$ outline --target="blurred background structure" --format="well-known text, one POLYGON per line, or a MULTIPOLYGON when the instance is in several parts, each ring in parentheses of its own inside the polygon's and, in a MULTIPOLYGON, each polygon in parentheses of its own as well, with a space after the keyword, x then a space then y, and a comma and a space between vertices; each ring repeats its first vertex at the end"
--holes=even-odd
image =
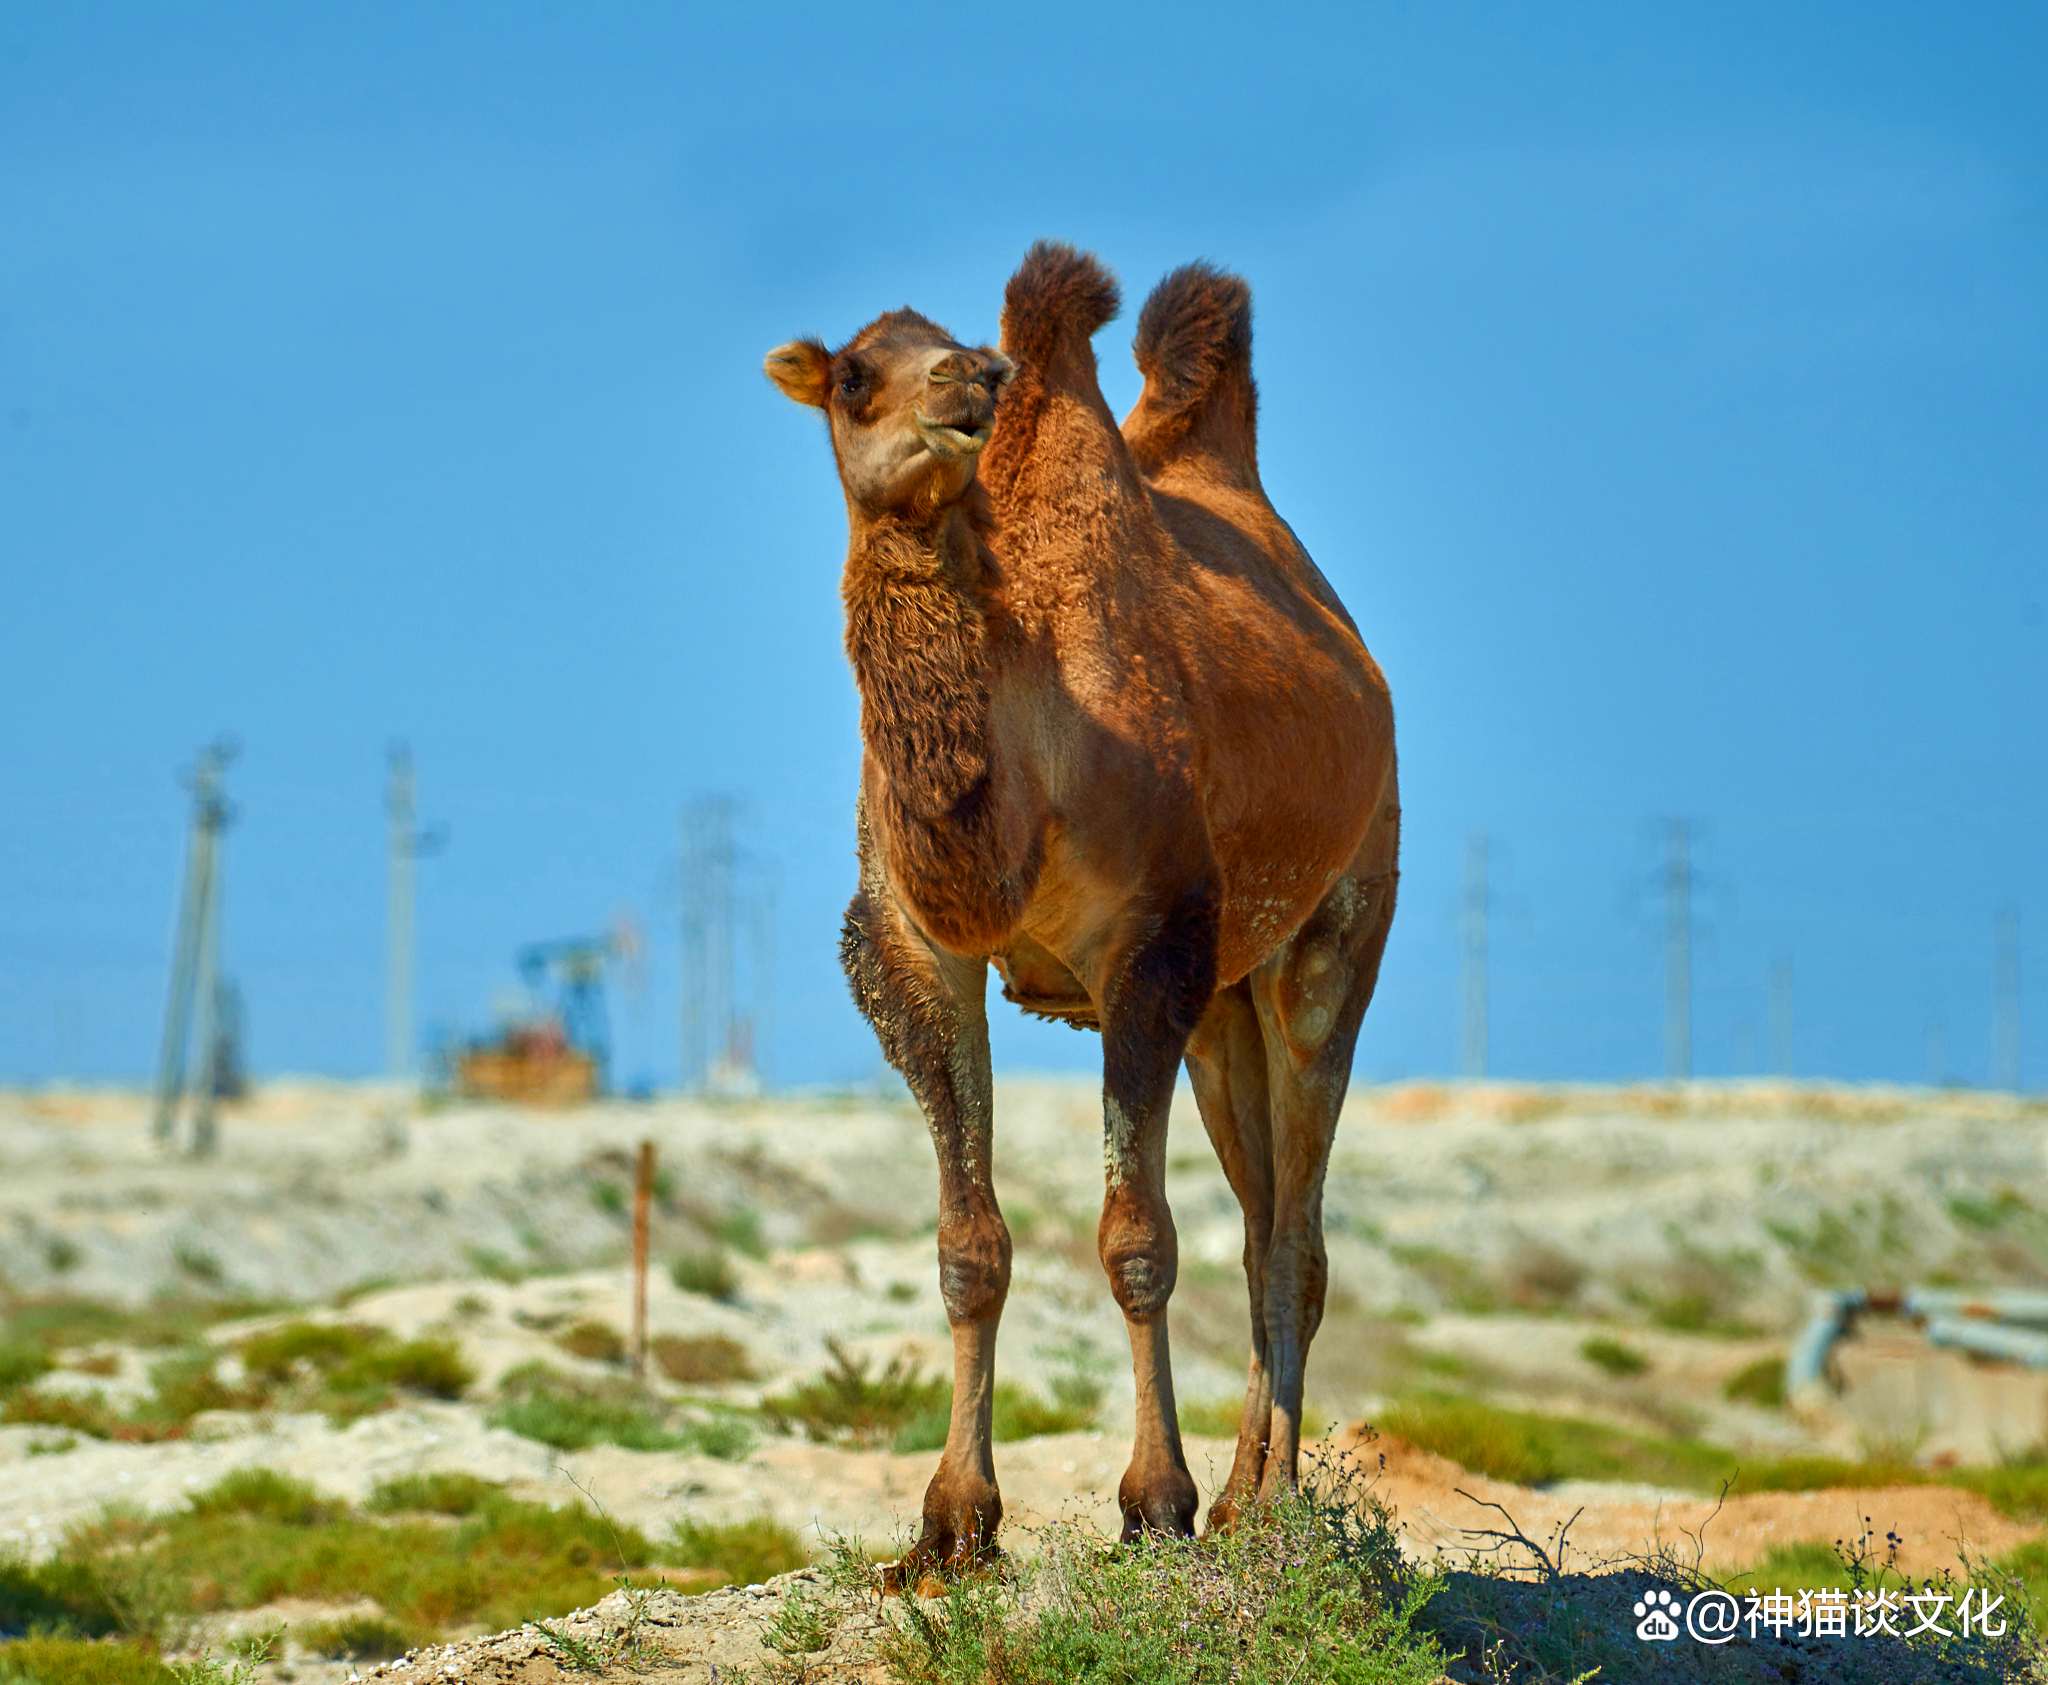
MULTIPOLYGON (((212 1009, 175 918, 185 814, 168 774, 225 719, 239 724, 233 950, 255 1070, 405 1076, 420 1022, 474 1036, 524 945, 661 902, 640 1005, 609 1026, 621 1084, 743 1089, 770 1076, 784 1086, 864 1080, 876 1056, 837 970, 839 917, 854 884, 855 699, 840 647, 844 516, 821 431, 761 381, 761 352, 799 332, 835 340, 906 301, 972 339, 994 335, 1004 278, 1040 235, 1099 249, 1134 302, 1170 267, 1201 256, 1242 271, 1255 289, 1264 476, 1388 672, 1399 710, 1406 810, 1402 903, 1356 1072, 1601 1079, 1795 1069, 1800 1076, 2009 1085, 2048 1068, 2042 1013, 2025 1014, 2022 934, 2048 890, 2048 101, 2048 13, 2015 3, 1969 7, 1313 6, 1247 19, 1197 7, 1054 8, 1027 42, 990 14, 933 32, 911 11, 418 8, 95 10, 27 0, 0 20, 0 571, 6 581, 0 782, 0 1081, 145 1080, 166 1026, 166 969, 192 975, 192 1019, 212 1009), (877 174, 838 103, 791 96, 791 51, 862 100, 1003 66, 940 236, 928 207, 875 215, 877 174), (1646 820, 1712 821, 1710 865, 1740 906, 1672 895, 1668 941, 1615 913, 1646 820), (418 821, 378 802, 380 746, 402 725, 460 839, 411 918, 418 821), (714 810, 695 807, 675 921, 666 908, 677 805, 695 791, 744 792, 749 849, 780 872, 727 882, 714 810), (1473 828, 1513 857, 1527 922, 1474 913, 1473 828), (1173 89, 1174 146, 1105 142, 1105 121, 1173 89)), ((1001 1067, 1088 1069, 1095 1042, 1000 1010, 990 1020, 1001 1067)), ((1130 310, 1097 341, 1110 402, 1134 398, 1130 310)))

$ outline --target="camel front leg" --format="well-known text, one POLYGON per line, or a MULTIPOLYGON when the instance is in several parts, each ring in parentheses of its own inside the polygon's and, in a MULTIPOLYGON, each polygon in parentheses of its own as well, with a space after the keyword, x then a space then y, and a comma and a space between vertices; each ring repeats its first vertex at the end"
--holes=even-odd
POLYGON ((1191 1535, 1199 1498, 1180 1439, 1171 1369, 1167 1309, 1177 1276, 1177 1235, 1164 1190, 1167 1127, 1174 1077, 1190 1035, 1214 989, 1214 898, 1206 889, 1184 893, 1116 968, 1103 999, 1105 1200, 1098 1231, 1098 1253, 1128 1327, 1136 1388, 1136 1428, 1132 1458, 1118 1489, 1124 1540, 1149 1532, 1191 1535))
POLYGON ((915 1547, 888 1575, 896 1589, 914 1588, 927 1571, 969 1567, 992 1552, 1003 1510, 992 1461, 992 1413, 996 1335, 1010 1280, 1012 1244, 991 1184, 992 1088, 984 999, 986 961, 949 955, 923 939, 879 882, 870 882, 848 909, 841 955, 857 1002, 925 1113, 937 1153, 940 1185, 937 1243, 941 1290, 954 1340, 954 1384, 947 1444, 924 1497, 921 1535, 915 1547))

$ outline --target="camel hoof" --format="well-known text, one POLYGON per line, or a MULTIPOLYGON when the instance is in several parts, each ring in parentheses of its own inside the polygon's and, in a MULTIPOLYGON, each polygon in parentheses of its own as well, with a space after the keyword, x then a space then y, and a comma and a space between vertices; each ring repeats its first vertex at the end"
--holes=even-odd
POLYGON ((922 1541, 902 1558, 882 1567, 882 1595, 892 1598, 913 1595, 921 1598, 946 1595, 949 1582, 995 1572, 1005 1560, 1005 1553, 992 1542, 968 1549, 955 1544, 941 1548, 947 1541, 922 1541))

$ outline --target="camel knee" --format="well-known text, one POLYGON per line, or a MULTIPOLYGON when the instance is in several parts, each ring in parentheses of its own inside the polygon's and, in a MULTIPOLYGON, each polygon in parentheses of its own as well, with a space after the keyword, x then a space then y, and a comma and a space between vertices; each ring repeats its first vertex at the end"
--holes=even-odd
POLYGON ((949 1320, 954 1325, 977 1322, 1001 1312, 1011 1278, 1012 1240, 1000 1213, 991 1209, 941 1222, 938 1238, 940 1289, 949 1320))
POLYGON ((1142 1323, 1154 1320, 1165 1310, 1177 1280, 1177 1234, 1162 1201, 1152 1208, 1113 1195, 1106 1203, 1098 1234, 1098 1254, 1110 1283, 1112 1294, 1128 1320, 1142 1323))

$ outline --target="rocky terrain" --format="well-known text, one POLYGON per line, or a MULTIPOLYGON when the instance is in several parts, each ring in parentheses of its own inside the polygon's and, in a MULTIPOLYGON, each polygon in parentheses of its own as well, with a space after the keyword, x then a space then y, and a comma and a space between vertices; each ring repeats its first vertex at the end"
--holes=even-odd
MULTIPOLYGON (((922 1122, 907 1102, 873 1094, 600 1105, 564 1112, 414 1104, 378 1088, 276 1082, 224 1115, 219 1155, 202 1163, 159 1151, 138 1094, 58 1090, 0 1095, 0 1282, 19 1317, 71 1303, 124 1307, 124 1316, 68 1334, 14 1396, 78 1404, 15 1406, 0 1433, 0 1549, 38 1561, 113 1503, 166 1514, 234 1468, 274 1468, 356 1506, 397 1476, 455 1470, 547 1504, 590 1504, 647 1536, 766 1517, 816 1544, 840 1536, 885 1553, 911 1529, 934 1452, 849 1433, 809 1434, 778 1405, 832 1374, 931 1378, 949 1367, 930 1236, 936 1179, 922 1122), (658 1150, 648 1330, 680 1363, 653 1365, 645 1392, 663 1442, 550 1444, 506 1406, 538 1369, 594 1397, 623 1397, 631 1166, 643 1139, 658 1150), (409 1383, 345 1407, 307 1358, 259 1376, 255 1341, 312 1325, 453 1351, 461 1373, 437 1395, 409 1383), (206 1368, 206 1405, 165 1429, 156 1321, 206 1368)), ((1831 1408, 1799 1418, 1745 1378, 1772 1369, 1822 1286, 2034 1283, 2048 1275, 2048 1108, 2006 1097, 1768 1084, 1626 1090, 1482 1084, 1359 1090, 1348 1104, 1325 1199, 1334 1298, 1310 1370, 1311 1415, 1351 1435, 1413 1398, 1451 1396, 1769 1459, 1818 1454, 1936 1464, 2031 1452, 2048 1431, 2039 1391, 2013 1378, 1994 1421, 1957 1403, 1975 1383, 1958 1361, 1912 1351, 1912 1330, 1871 1328, 1869 1349, 1906 1344, 1886 1383, 1852 1386, 1831 1408)), ((1084 1084, 1014 1080, 999 1087, 997 1185, 1020 1246, 1000 1366, 1044 1429, 998 1447, 998 1466, 1016 1541, 1057 1516, 1110 1524, 1130 1423, 1123 1331, 1092 1254, 1100 1171, 1097 1098, 1084 1084)), ((1878 1511, 1915 1572, 2008 1550, 2038 1530, 1955 1488, 1758 1492, 1714 1503, 1657 1473, 1529 1482, 1481 1478, 1394 1435, 1375 1476, 1415 1558, 1466 1549, 1500 1503, 1537 1538, 1581 1510, 1570 1544, 1598 1561, 1698 1533, 1706 1567, 1754 1563, 1775 1544, 1834 1538, 1878 1511)), ((1185 1093, 1174 1109, 1169 1186, 1183 1246, 1173 1336, 1192 1466, 1208 1491, 1226 1468, 1246 1338, 1236 1210, 1185 1093)), ((738 1633, 760 1600, 742 1591, 689 1599, 666 1591, 664 1611, 694 1607, 738 1633)), ((210 1637, 336 1612, 276 1605, 211 1619, 210 1637)), ((343 1677, 350 1664, 299 1654, 298 1678, 343 1677)))

